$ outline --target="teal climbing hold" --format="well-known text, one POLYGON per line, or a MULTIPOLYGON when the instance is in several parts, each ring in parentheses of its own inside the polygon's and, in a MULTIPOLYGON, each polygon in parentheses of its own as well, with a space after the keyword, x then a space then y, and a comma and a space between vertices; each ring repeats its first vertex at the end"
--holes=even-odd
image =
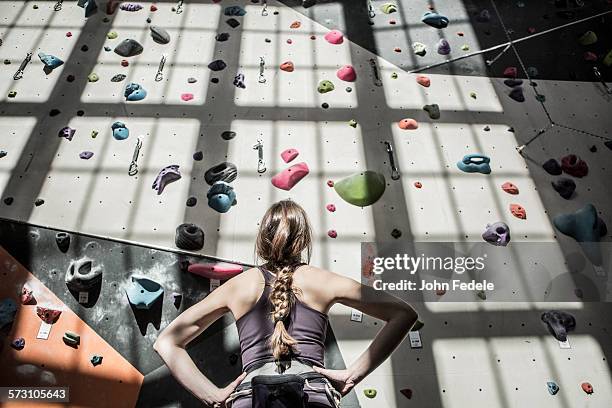
POLYGON ((317 89, 319 93, 323 94, 329 92, 333 91, 335 88, 334 84, 331 81, 327 80, 322 80, 319 84, 317 89))
POLYGON ((131 280, 131 284, 126 289, 126 293, 129 301, 136 309, 149 309, 153 303, 163 296, 164 289, 160 284, 146 277, 137 275, 132 275, 131 280))
POLYGON ((354 174, 334 183, 334 188, 340 197, 347 202, 354 205, 362 207, 371 205, 378 201, 383 194, 386 186, 385 179, 382 174, 372 171, 365 171, 363 172, 354 174))
POLYGON ((473 173, 479 172, 477 173, 487 174, 491 173, 491 169, 489 164, 491 159, 486 156, 479 154, 470 154, 464 156, 462 160, 457 163, 457 167, 464 172, 473 173))
POLYGON ((559 386, 554 382, 551 381, 547 383, 548 392, 552 395, 556 395, 557 394, 559 390, 559 386))
POLYGON ((442 15, 435 12, 430 11, 425 13, 422 17, 422 22, 435 28, 440 29, 447 27, 449 23, 449 19, 445 16, 442 15))
POLYGON ((117 140, 124 140, 128 138, 129 136, 129 131, 125 124, 122 122, 117 121, 112 124, 111 128, 113 133, 112 132, 113 137, 117 140))
POLYGON ((46 54, 41 52, 37 54, 39 58, 44 65, 44 69, 45 73, 49 73, 54 69, 64 64, 62 60, 57 57, 50 54, 46 54))
POLYGON ((131 101, 138 101, 142 100, 146 97, 147 93, 145 89, 140 85, 136 83, 129 83, 126 87, 124 94, 126 100, 131 101))
POLYGON ((229 183, 222 181, 215 181, 207 193, 208 204, 211 208, 220 213, 225 213, 229 211, 231 207, 237 204, 236 194, 233 188, 229 183))
POLYGON ((598 243, 602 237, 607 234, 607 227, 604 221, 598 216, 596 208, 592 204, 588 204, 574 213, 557 215, 553 219, 554 226, 562 233, 575 239, 580 245, 588 259, 595 265, 602 265, 602 254, 598 243))

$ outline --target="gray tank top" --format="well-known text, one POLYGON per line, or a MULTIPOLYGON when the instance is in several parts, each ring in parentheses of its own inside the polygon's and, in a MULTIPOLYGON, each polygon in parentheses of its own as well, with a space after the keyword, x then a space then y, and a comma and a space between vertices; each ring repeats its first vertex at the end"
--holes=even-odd
MULTIPOLYGON (((273 323, 270 318, 271 304, 269 300, 271 285, 275 278, 273 273, 262 268, 259 268, 265 280, 265 287, 260 297, 254 307, 236 321, 240 342, 243 371, 248 371, 260 363, 274 360, 270 349, 269 340, 273 332, 273 323)), ((322 367, 324 366, 324 354, 325 340, 328 321, 328 316, 316 310, 297 299, 286 322, 288 332, 297 342, 296 350, 293 356, 311 364, 322 367)))

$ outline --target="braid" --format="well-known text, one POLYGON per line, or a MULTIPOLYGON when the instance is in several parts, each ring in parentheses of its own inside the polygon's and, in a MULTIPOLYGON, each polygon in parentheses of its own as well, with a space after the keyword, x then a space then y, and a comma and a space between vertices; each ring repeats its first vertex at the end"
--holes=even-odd
POLYGON ((271 292, 269 298, 272 305, 271 317, 274 324, 274 331, 270 339, 270 343, 274 358, 278 360, 283 356, 291 354, 298 342, 286 331, 285 320, 289 315, 294 302, 295 294, 292 286, 293 280, 293 276, 295 269, 295 265, 287 264, 278 269, 277 277, 273 283, 271 292))

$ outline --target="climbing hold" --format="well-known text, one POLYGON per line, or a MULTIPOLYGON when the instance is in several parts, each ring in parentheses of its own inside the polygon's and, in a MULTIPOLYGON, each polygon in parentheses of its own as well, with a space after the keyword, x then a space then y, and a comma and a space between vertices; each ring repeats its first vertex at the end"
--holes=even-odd
POLYGON ((146 97, 147 93, 145 89, 140 85, 136 83, 130 83, 125 87, 124 95, 127 101, 138 101, 142 100, 146 97))
POLYGON ((0 303, 0 329, 6 325, 13 322, 17 309, 17 305, 13 299, 9 298, 4 298, 0 303))
POLYGON ((133 12, 141 10, 143 7, 142 5, 134 3, 124 3, 119 6, 119 7, 121 10, 133 12))
POLYGON ((503 76, 507 78, 516 78, 518 74, 518 72, 517 68, 513 66, 508 66, 510 67, 506 67, 503 72, 503 76))
POLYGON ((33 291, 26 285, 25 284, 22 288, 21 295, 21 303, 25 305, 25 304, 29 304, 34 300, 33 291))
POLYGON ((562 198, 566 199, 570 199, 574 192, 576 188, 576 183, 571 179, 563 177, 551 182, 553 187, 559 194, 562 198))
POLYGON ((519 79, 513 79, 512 78, 504 80, 504 84, 509 87, 512 88, 519 86, 523 84, 523 81, 519 79))
POLYGON ((416 82, 420 85, 424 87, 430 87, 431 83, 431 81, 429 77, 423 75, 420 75, 416 76, 416 82))
POLYGON ((413 394, 413 391, 411 389, 405 388, 407 389, 401 389, 400 392, 403 395, 408 399, 411 399, 413 394))
POLYGON ((490 17, 491 19, 490 13, 487 9, 483 9, 477 16, 476 19, 478 22, 485 23, 490 21, 490 17))
POLYGON ((62 137, 67 139, 67 140, 71 141, 76 131, 77 130, 67 126, 59 130, 58 137, 62 137))
POLYGON ((553 310, 542 313, 541 320, 546 323, 549 330, 556 339, 563 342, 567 340, 567 333, 575 329, 576 323, 575 317, 566 312, 556 310, 553 310))
POLYGON ((583 55, 584 60, 587 61, 592 62, 597 61, 598 57, 595 53, 588 51, 589 52, 585 52, 583 55))
POLYGON ((464 32, 458 31, 460 32, 455 33, 459 36, 462 37, 465 35, 464 32))
POLYGON ((121 64, 122 67, 126 67, 129 66, 129 61, 124 59, 125 60, 122 60, 120 64, 121 64))
POLYGON ((235 164, 228 162, 223 162, 210 168, 205 172, 204 177, 207 184, 212 185, 218 181, 222 181, 228 183, 230 183, 236 179, 237 175, 237 168, 235 164))
POLYGON ((191 84, 192 83, 196 83, 197 81, 197 79, 193 77, 189 77, 187 80, 187 82, 191 84))
POLYGON ((578 242, 582 243, 589 242, 599 242, 601 238, 607 234, 607 227, 604 221, 598 216, 596 208, 592 204, 588 204, 573 213, 557 215, 553 219, 553 224, 560 232, 573 238, 578 242))
POLYGON ((401 48, 397 47, 393 49, 395 50, 394 51, 398 53, 402 52, 401 48))
POLYGON ((348 122, 348 123, 350 127, 356 128, 358 124, 356 120, 352 119, 348 122))
POLYGON ((41 52, 37 54, 39 58, 44 65, 44 72, 48 74, 49 73, 54 69, 64 64, 62 60, 57 57, 50 54, 46 54, 41 52))
POLYGON ((224 131, 221 135, 222 138, 227 141, 231 140, 237 136, 236 132, 230 131, 224 131))
POLYGON ((159 283, 143 276, 135 275, 131 275, 131 284, 126 289, 126 294, 130 303, 137 309, 149 309, 154 302, 163 296, 164 289, 159 283))
POLYGON ((337 44, 342 44, 344 40, 344 36, 343 33, 337 30, 333 30, 329 32, 328 32, 324 37, 326 41, 332 44, 339 45, 337 44))
POLYGON ((230 37, 230 34, 226 32, 222 32, 224 33, 220 33, 215 36, 215 40, 221 42, 227 41, 230 37))
POLYGON ((239 73, 234 77, 233 84, 237 87, 243 89, 247 88, 246 87, 244 74, 240 73, 239 73))
POLYGON ((12 90, 10 91, 9 91, 7 95, 9 98, 13 98, 16 97, 17 93, 16 91, 12 90))
POLYGON ((346 65, 342 67, 337 71, 336 75, 340 80, 348 82, 353 82, 355 81, 357 77, 356 72, 353 66, 351 65, 346 65))
POLYGON ((89 47, 85 44, 81 47, 81 51, 83 52, 87 52, 89 49, 89 47))
POLYGON ((418 189, 422 188, 422 183, 418 181, 414 182, 414 184, 415 188, 419 188, 418 189))
POLYGON ((86 160, 91 159, 89 158, 93 157, 94 153, 90 151, 84 151, 79 154, 79 156, 80 158, 86 160))
POLYGON ((93 72, 89 74, 87 78, 88 78, 88 82, 97 82, 99 80, 99 76, 94 72, 93 72))
POLYGON ((290 167, 286 169, 272 177, 271 181, 274 186, 280 189, 288 191, 290 190, 301 180, 309 173, 309 169, 306 163, 302 162, 290 167))
POLYGON ((436 104, 432 104, 430 105, 424 105, 423 108, 428 114, 431 120, 432 119, 439 119, 440 117, 440 110, 438 105, 436 104))
POLYGON ((602 63, 607 67, 608 67, 612 66, 612 48, 604 57, 602 63))
POLYGON ((224 15, 227 16, 243 16, 247 13, 245 9, 239 6, 229 6, 224 9, 224 15))
POLYGON ((123 140, 127 139, 129 135, 129 131, 125 124, 122 122, 117 121, 112 124, 111 128, 113 137, 117 140, 123 140))
POLYGON ((158 10, 157 6, 153 4, 150 7, 150 11, 153 12, 158 10))
POLYGON ((424 324, 421 320, 417 320, 414 324, 410 331, 417 331, 421 330, 424 326, 424 324))
POLYGON ((332 184, 334 188, 340 197, 347 202, 356 206, 365 207, 373 204, 380 199, 384 192, 386 185, 384 175, 370 170, 354 174, 332 184))
POLYGON ((477 99, 477 95, 476 92, 472 92, 474 91, 470 92, 470 94, 469 94, 471 98, 476 99, 477 99))
POLYGON ((5 197, 3 201, 5 205, 10 206, 14 202, 14 198, 12 197, 5 197))
POLYGON ((158 195, 162 194, 163 191, 168 184, 178 180, 182 177, 179 171, 179 165, 170 165, 163 168, 159 173, 154 181, 152 185, 152 189, 156 190, 158 195))
POLYGON ((575 177, 580 178, 585 177, 588 173, 588 166, 586 162, 579 157, 574 154, 569 155, 565 156, 561 159, 561 169, 566 173, 575 177))
POLYGON ((175 240, 175 244, 178 248, 186 250, 199 250, 203 248, 205 235, 203 230, 195 224, 185 223, 180 225, 176 229, 175 240))
POLYGON ((4 150, 0 150, 0 158, 6 157, 7 156, 8 152, 4 150))
POLYGON ((551 158, 542 165, 542 166, 546 172, 552 175, 558 175, 562 174, 562 168, 560 164, 553 158, 551 158))
POLYGON ((119 55, 123 57, 132 57, 141 54, 143 51, 143 46, 135 40, 131 39, 126 39, 114 48, 114 52, 119 55))
POLYGON ((398 122, 398 126, 400 129, 407 130, 414 130, 418 128, 418 122, 415 120, 410 118, 406 118, 404 119, 403 119, 398 122))
POLYGON ((111 82, 119 82, 123 81, 126 77, 126 75, 124 74, 116 74, 111 78, 111 82))
POLYGON ((461 46, 461 50, 464 51, 469 51, 470 47, 468 46, 470 45, 464 44, 461 46))
POLYGON ((60 251, 66 253, 70 247, 70 236, 71 235, 66 232, 58 232, 55 236, 55 242, 60 251))
POLYGON ((557 394, 559 390, 559 386, 554 382, 547 382, 547 387, 548 391, 551 395, 555 395, 557 394))
POLYGON ((186 202, 186 206, 190 207, 194 207, 197 203, 197 198, 192 196, 193 197, 189 197, 186 202))
POLYGON ((369 389, 364 389, 364 394, 366 397, 371 399, 376 397, 377 393, 378 392, 374 389, 368 388, 369 389))
POLYGON ((199 152, 195 152, 192 157, 196 161, 201 161, 203 158, 203 152, 201 151, 197 151, 199 152))
POLYGON ((517 186, 510 182, 506 182, 502 184, 501 188, 506 192, 513 195, 519 194, 519 190, 517 186))
POLYGON ((401 237, 402 233, 399 229, 393 229, 391 232, 391 236, 396 239, 399 239, 401 237))
POLYGON ((337 231, 332 229, 330 230, 328 230, 327 235, 331 238, 337 238, 337 231))
POLYGON ((525 219, 527 218, 526 214, 526 210, 521 205, 517 204, 510 204, 509 209, 510 207, 510 212, 516 217, 520 219, 525 219))
POLYGON ((483 290, 481 290, 477 292, 477 296, 482 300, 486 300, 487 296, 486 298, 486 292, 483 290))
POLYGON ((487 125, 482 129, 487 132, 491 130, 489 126, 487 125))
POLYGON ((509 97, 518 102, 523 102, 526 100, 525 99, 522 86, 516 86, 510 91, 509 96, 509 97))
POLYGON ((527 67, 527 74, 532 78, 537 77, 539 73, 537 69, 538 68, 532 67, 527 67))
POLYGON ((287 39, 286 42, 288 44, 292 44, 293 43, 292 39, 287 39))
POLYGON ((290 26, 291 29, 296 29, 301 27, 301 22, 296 20, 297 21, 292 22, 290 26))
POLYGON ((164 29, 158 26, 152 25, 148 28, 150 28, 150 33, 153 40, 155 42, 159 44, 167 44, 170 42, 171 38, 169 33, 164 29))
POLYGON ((227 280, 243 272, 243 267, 242 265, 224 262, 216 262, 214 263, 200 263, 190 264, 187 269, 190 273, 211 279, 227 280))
POLYGON ((107 39, 116 39, 118 36, 117 32, 113 31, 112 31, 107 34, 107 39))
POLYGON ((595 32, 588 30, 590 31, 587 31, 579 37, 578 41, 580 45, 585 46, 586 46, 594 44, 598 41, 598 38, 595 32))
POLYGON ((99 365, 103 363, 102 362, 103 356, 97 355, 95 355, 91 357, 90 361, 94 367, 99 365))
POLYGON ((299 155, 299 151, 298 150, 293 148, 289 148, 289 149, 284 150, 280 155, 284 162, 288 163, 292 161, 299 155))
POLYGON ((294 70, 294 63, 290 61, 286 61, 280 65, 280 69, 283 71, 288 72, 293 72, 294 70))
POLYGON ((412 45, 413 50, 416 55, 422 56, 426 55, 427 50, 425 44, 418 42, 414 42, 412 45))
POLYGON ((211 187, 207 193, 208 206, 220 213, 225 213, 229 211, 232 206, 237 204, 235 191, 231 185, 223 181, 216 181, 211 187))
POLYGON ((435 28, 440 29, 447 27, 449 23, 449 19, 445 16, 442 15, 435 12, 430 11, 423 14, 421 21, 426 24, 435 28))
POLYGON ((11 347, 17 350, 22 350, 25 346, 25 339, 22 337, 21 337, 14 339, 11 343, 11 347))
POLYGON ((394 71, 391 75, 392 80, 393 79, 397 79, 398 78, 398 74, 395 72, 394 71))
POLYGON ((43 199, 39 198, 37 198, 34 203, 35 206, 38 207, 44 204, 46 202, 43 199))
POLYGON ((586 382, 581 383, 581 387, 585 393, 589 394, 589 395, 593 393, 594 392, 593 387, 590 383, 586 382))
POLYGON ((80 337, 79 335, 75 333, 70 331, 66 331, 63 336, 62 339, 64 342, 66 344, 73 347, 77 347, 80 343, 80 337))
POLYGON ((397 12, 397 7, 395 4, 391 3, 386 3, 382 5, 381 4, 380 9, 381 11, 386 14, 389 14, 397 12))
POLYGON ((191 93, 185 93, 181 94, 181 99, 186 102, 192 100, 194 97, 195 96, 191 93))
POLYGON ((487 242, 496 246, 507 246, 511 239, 508 225, 502 222, 494 222, 496 223, 486 225, 486 228, 481 237, 487 242))
POLYGON ((62 311, 58 309, 50 308, 52 307, 37 306, 36 311, 37 315, 47 324, 53 324, 60 316, 62 311))
POLYGON ((449 44, 447 40, 443 39, 440 39, 437 44, 437 50, 438 54, 442 55, 446 55, 450 54, 451 50, 450 44, 449 44))
POLYGON ((329 108, 329 104, 325 102, 323 103, 321 104, 323 105, 321 105, 323 109, 327 109, 329 108))
POLYGON ((479 172, 477 173, 487 174, 491 173, 491 169, 489 164, 491 159, 486 156, 479 154, 470 154, 464 156, 462 160, 457 163, 457 167, 461 170, 465 172, 472 173, 479 172))
POLYGON ((331 81, 327 80, 322 80, 318 85, 317 91, 322 94, 335 90, 334 84, 331 81))
POLYGON ((336 208, 334 204, 328 204, 326 207, 326 209, 330 212, 335 212, 336 210, 336 208))
POLYGON ((240 24, 241 23, 237 20, 233 18, 229 18, 231 19, 226 20, 226 24, 228 24, 231 28, 235 28, 239 26, 240 24))
POLYGON ((329 180, 325 183, 329 186, 327 187, 334 187, 335 183, 331 180, 329 180))
POLYGON ((54 117, 60 114, 61 113, 59 109, 53 109, 49 112, 49 116, 54 117))
POLYGON ((91 258, 83 257, 70 263, 65 276, 65 282, 69 290, 76 292, 85 291, 101 282, 103 273, 103 267, 99 264, 94 266, 94 262, 91 258))

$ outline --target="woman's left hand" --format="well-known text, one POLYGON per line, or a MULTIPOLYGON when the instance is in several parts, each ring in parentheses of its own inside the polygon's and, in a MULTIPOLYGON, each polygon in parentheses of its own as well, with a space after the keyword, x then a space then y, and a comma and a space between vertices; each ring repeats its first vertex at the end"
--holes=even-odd
POLYGON ((225 402, 234 391, 246 376, 248 373, 244 372, 224 388, 218 388, 209 398, 205 398, 203 402, 214 408, 220 408, 225 407, 225 402))

